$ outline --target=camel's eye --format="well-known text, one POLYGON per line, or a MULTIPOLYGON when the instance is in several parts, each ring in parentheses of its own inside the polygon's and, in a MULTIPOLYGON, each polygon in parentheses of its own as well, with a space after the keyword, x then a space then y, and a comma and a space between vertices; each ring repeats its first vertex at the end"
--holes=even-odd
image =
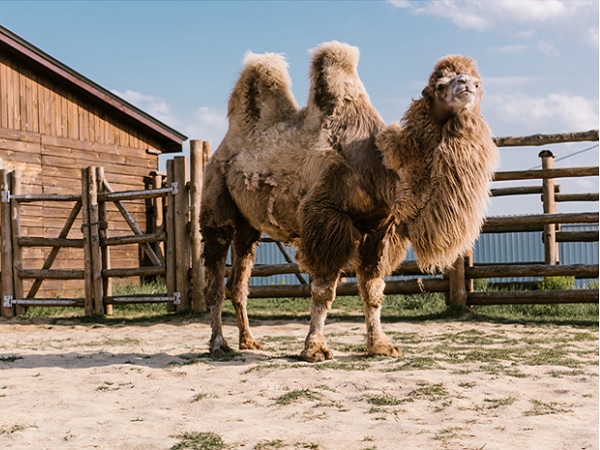
POLYGON ((440 83, 436 85, 436 90, 439 94, 440 93, 445 90, 446 85, 444 83, 440 83))

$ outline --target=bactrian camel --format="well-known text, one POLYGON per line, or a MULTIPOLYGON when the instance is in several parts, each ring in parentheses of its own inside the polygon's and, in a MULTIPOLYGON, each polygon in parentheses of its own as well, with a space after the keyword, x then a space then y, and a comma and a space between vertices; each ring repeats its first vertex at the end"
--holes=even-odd
POLYGON ((292 93, 286 62, 280 54, 248 54, 228 104, 229 130, 207 165, 204 178, 201 216, 206 280, 205 297, 210 309, 212 332, 209 346, 212 353, 232 351, 223 335, 221 316, 225 291, 224 278, 228 248, 232 247, 232 268, 227 283, 239 327, 239 349, 261 348, 250 331, 246 307, 249 281, 257 243, 263 233, 297 248, 297 262, 311 277, 312 306, 309 331, 301 357, 311 363, 333 358, 324 338, 325 319, 334 300, 338 278, 346 269, 355 272, 364 306, 367 337, 366 350, 369 355, 400 356, 400 351, 383 333, 380 317, 385 280, 402 261, 411 241, 421 268, 427 271, 444 270, 473 245, 482 224, 496 153, 489 131, 478 106, 483 94, 480 77, 474 61, 463 56, 448 56, 438 61, 420 99, 413 101, 402 121, 387 127, 372 105, 357 72, 358 48, 334 41, 323 44, 313 51, 310 72, 310 90, 306 107, 299 109, 292 93))

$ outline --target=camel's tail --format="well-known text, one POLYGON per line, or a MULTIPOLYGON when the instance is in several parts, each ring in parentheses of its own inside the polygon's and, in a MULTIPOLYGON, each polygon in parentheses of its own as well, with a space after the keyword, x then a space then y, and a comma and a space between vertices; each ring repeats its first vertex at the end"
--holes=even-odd
POLYGON ((248 51, 244 59, 244 67, 240 75, 229 100, 228 111, 230 126, 237 126, 246 130, 254 128, 259 124, 267 126, 286 119, 299 109, 291 91, 291 81, 287 70, 288 65, 283 56, 275 53, 256 54, 248 51))

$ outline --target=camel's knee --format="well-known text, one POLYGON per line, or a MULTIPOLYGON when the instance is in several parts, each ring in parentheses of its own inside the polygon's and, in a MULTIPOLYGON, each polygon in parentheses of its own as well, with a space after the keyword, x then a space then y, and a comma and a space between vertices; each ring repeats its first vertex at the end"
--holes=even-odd
POLYGON ((359 281, 359 292, 365 304, 372 307, 379 307, 383 300, 384 295, 385 281, 381 278, 375 278, 371 279, 359 281))

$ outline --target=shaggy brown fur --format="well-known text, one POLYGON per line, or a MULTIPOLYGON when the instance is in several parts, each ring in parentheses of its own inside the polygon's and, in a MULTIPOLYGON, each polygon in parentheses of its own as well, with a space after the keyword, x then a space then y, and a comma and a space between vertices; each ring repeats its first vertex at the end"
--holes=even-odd
POLYGON ((377 144, 383 155, 385 165, 401 174, 404 178, 412 195, 411 206, 415 216, 406 221, 409 237, 421 268, 428 271, 449 268, 457 258, 472 248, 481 228, 497 153, 489 128, 480 113, 479 103, 483 95, 480 78, 475 62, 469 58, 461 56, 447 56, 437 63, 421 98, 413 102, 404 116, 401 124, 392 124, 377 137, 377 144))
MULTIPOLYGON (((235 307, 242 349, 260 347, 250 332, 246 310, 247 288, 254 257, 255 246, 261 232, 298 247, 298 261, 311 275, 312 305, 310 327, 302 357, 309 362, 332 358, 324 339, 324 322, 335 296, 336 283, 342 270, 351 267, 356 271, 361 296, 365 304, 368 353, 399 356, 399 349, 389 343, 381 328, 380 315, 384 284, 382 277, 388 275, 404 259, 409 235, 418 241, 420 256, 426 255, 424 267, 446 267, 451 253, 447 247, 464 248, 466 240, 461 237, 460 245, 435 238, 432 252, 425 254, 427 231, 416 230, 421 224, 429 226, 430 219, 420 220, 420 214, 450 214, 449 222, 455 223, 463 208, 477 230, 482 220, 469 212, 484 201, 479 197, 464 201, 454 199, 448 188, 438 188, 448 170, 453 183, 463 183, 460 177, 474 175, 470 169, 465 171, 452 161, 446 170, 443 164, 448 158, 438 148, 457 149, 459 133, 441 131, 445 126, 440 117, 456 114, 444 106, 454 101, 453 95, 437 105, 438 94, 449 89, 425 93, 420 118, 414 123, 405 122, 406 133, 396 124, 387 129, 370 101, 357 73, 358 49, 331 41, 314 50, 310 73, 311 83, 307 107, 299 110, 290 91, 290 82, 283 57, 274 54, 248 55, 229 102, 229 129, 223 141, 207 165, 204 181, 201 220, 205 248, 206 298, 211 310, 211 352, 231 351, 222 333, 221 314, 224 291, 223 284, 226 254, 231 244, 233 249, 232 272, 227 284, 235 307), (447 134, 458 138, 444 146, 437 144, 447 134), (375 138, 381 132, 379 142, 384 150, 382 154, 375 146, 375 138), (428 113, 425 103, 436 106, 428 113), (432 194, 445 197, 431 200, 432 194)), ((486 197, 479 187, 471 192, 467 188, 459 192, 486 197)), ((465 222, 462 229, 474 235, 465 222)), ((481 184, 467 180, 465 186, 481 184)), ((467 154, 475 148, 468 143, 467 154)), ((451 127, 454 131, 462 120, 451 127)), ((451 225, 442 230, 454 230, 451 225)))

